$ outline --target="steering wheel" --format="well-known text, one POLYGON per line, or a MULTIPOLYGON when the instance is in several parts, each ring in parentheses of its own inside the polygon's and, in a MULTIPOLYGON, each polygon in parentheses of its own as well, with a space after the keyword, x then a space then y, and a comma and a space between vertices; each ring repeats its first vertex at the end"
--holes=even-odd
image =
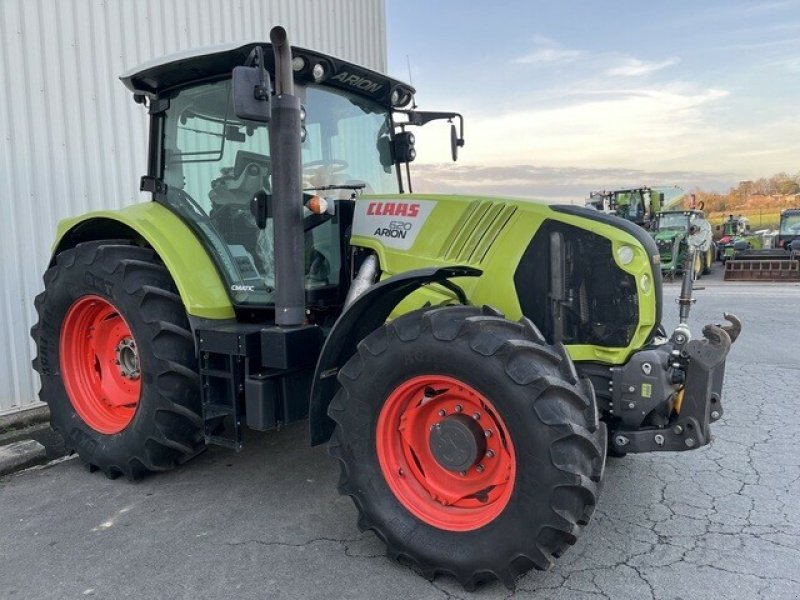
POLYGON ((305 170, 317 167, 326 167, 330 169, 330 174, 336 174, 346 171, 350 164, 346 161, 337 159, 327 161, 325 160, 317 160, 308 162, 303 164, 303 170, 305 170))

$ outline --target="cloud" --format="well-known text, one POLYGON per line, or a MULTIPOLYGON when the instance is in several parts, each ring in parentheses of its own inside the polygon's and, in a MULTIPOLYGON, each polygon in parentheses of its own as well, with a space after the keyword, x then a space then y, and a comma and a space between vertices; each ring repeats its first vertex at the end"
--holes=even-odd
POLYGON ((535 34, 530 37, 536 47, 534 50, 513 60, 515 64, 543 65, 558 64, 574 61, 586 55, 584 51, 565 47, 557 41, 544 35, 535 34))
POLYGON ((631 77, 649 74, 681 62, 679 58, 673 57, 661 61, 653 62, 645 61, 632 57, 627 59, 620 65, 607 70, 606 74, 610 76, 616 76, 631 77))
POLYGON ((548 64, 570 62, 575 60, 585 55, 584 51, 570 49, 551 47, 541 48, 530 53, 515 59, 513 63, 520 64, 548 64))
MULTIPOLYGON (((654 88, 606 88, 584 89, 571 95, 562 95, 562 102, 554 106, 522 105, 500 114, 492 112, 466 114, 466 146, 463 153, 464 158, 488 165, 518 164, 520 160, 553 166, 591 167, 621 165, 631 168, 647 169, 659 164, 662 168, 693 168, 689 163, 689 157, 695 157, 695 148, 712 145, 706 149, 712 157, 720 154, 715 139, 719 132, 707 120, 706 113, 728 95, 726 90, 698 89, 687 84, 664 84, 654 88)), ((417 149, 419 162, 439 162, 447 152, 447 139, 443 132, 434 127, 427 131, 419 129, 417 149)))
POLYGON ((621 168, 598 169, 571 167, 550 167, 534 165, 486 166, 463 164, 428 164, 414 166, 412 177, 416 191, 424 193, 455 193, 509 196, 537 199, 560 203, 583 204, 591 191, 601 189, 617 189, 634 186, 664 186, 669 198, 681 192, 672 185, 687 191, 697 186, 707 189, 727 190, 741 179, 736 173, 710 173, 698 171, 668 171, 625 169, 621 168))

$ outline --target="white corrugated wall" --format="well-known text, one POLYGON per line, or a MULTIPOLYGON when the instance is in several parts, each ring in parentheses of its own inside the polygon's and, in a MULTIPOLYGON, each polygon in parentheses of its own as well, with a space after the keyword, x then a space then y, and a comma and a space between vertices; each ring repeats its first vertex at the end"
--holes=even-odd
POLYGON ((134 102, 116 77, 124 71, 154 57, 197 46, 242 40, 267 39, 270 27, 277 24, 285 26, 293 43, 326 52, 380 71, 386 70, 386 25, 384 0, 0 0, 0 415, 37 405, 38 383, 30 365, 34 349, 28 333, 34 321, 33 298, 43 288, 41 276, 47 264, 56 226, 59 219, 99 208, 118 208, 140 200, 138 182, 145 169, 146 111, 134 102))

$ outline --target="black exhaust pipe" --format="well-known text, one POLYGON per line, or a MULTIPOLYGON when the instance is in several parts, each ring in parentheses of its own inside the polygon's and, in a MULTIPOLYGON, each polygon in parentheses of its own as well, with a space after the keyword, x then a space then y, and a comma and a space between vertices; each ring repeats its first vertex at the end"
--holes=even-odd
POLYGON ((275 27, 269 32, 275 58, 275 95, 272 100, 271 114, 270 149, 272 164, 272 189, 274 236, 275 278, 275 324, 282 326, 295 326, 305 323, 304 254, 305 250, 303 220, 301 142, 301 101, 294 93, 291 48, 284 27, 275 27))

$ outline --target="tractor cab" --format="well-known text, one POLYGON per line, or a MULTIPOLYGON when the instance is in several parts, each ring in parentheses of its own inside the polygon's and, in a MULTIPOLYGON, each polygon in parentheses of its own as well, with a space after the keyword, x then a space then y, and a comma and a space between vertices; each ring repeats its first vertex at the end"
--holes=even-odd
MULTIPOLYGON (((255 70, 265 88, 277 81, 274 54, 267 43, 219 47, 201 54, 169 56, 125 74, 121 78, 138 102, 147 104, 151 118, 148 170, 141 187, 187 222, 214 259, 236 308, 269 307, 275 304, 276 280, 273 204, 276 152, 286 151, 274 138, 275 123, 269 123, 269 90, 265 89, 262 115, 258 105, 244 116, 236 98, 236 70, 255 70)), ((361 194, 398 194, 411 187, 408 165, 414 158, 414 135, 405 128, 438 119, 460 120, 460 133, 452 125, 453 158, 463 141, 463 121, 457 113, 426 113, 410 109, 415 91, 411 86, 359 66, 312 51, 293 48, 290 65, 293 94, 300 102, 302 191, 304 204, 301 237, 303 272, 307 306, 323 308, 342 304, 351 272, 343 259, 355 197, 361 194)))
POLYGON ((589 198, 586 202, 586 206, 624 218, 646 228, 651 228, 656 215, 659 211, 664 202, 664 193, 648 187, 624 189, 609 191, 596 191, 591 193, 589 198))
POLYGON ((747 218, 740 215, 738 216, 730 215, 722 225, 723 236, 736 237, 734 236, 748 235, 750 232, 750 226, 749 221, 747 218))
POLYGON ((776 243, 778 247, 787 250, 800 251, 800 208, 782 210, 780 218, 779 228, 776 243))

